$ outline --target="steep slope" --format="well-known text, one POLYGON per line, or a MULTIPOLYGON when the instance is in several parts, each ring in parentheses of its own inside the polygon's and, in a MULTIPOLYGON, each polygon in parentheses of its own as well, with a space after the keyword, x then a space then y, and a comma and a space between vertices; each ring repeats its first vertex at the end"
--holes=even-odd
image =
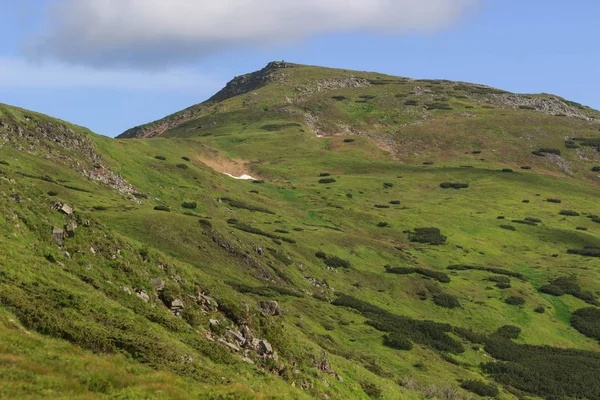
POLYGON ((596 163, 597 112, 547 95, 524 97, 474 85, 429 82, 287 64, 271 64, 263 71, 236 79, 208 102, 126 134, 143 140, 115 140, 33 113, 4 106, 0 136, 8 139, 0 148, 0 371, 0 397, 201 398, 473 398, 478 395, 508 399, 530 397, 599 398, 600 349, 597 333, 600 233, 596 163), (89 176, 91 168, 110 172, 128 183, 130 191, 89 176), (523 109, 504 100, 488 105, 496 96, 539 104, 540 110, 523 109), (42 127, 52 130, 71 129, 57 143, 42 127), (442 88, 448 97, 448 106, 431 107, 442 88), (235 180, 223 173, 251 175, 259 180, 235 180), (91 363, 96 367, 88 374, 80 370, 91 363))

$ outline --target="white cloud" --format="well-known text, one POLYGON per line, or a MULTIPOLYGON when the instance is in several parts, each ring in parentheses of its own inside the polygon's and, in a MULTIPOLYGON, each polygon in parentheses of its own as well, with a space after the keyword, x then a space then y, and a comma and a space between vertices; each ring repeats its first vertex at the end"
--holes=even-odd
POLYGON ((24 49, 30 57, 41 59, 52 58, 74 63, 101 66, 128 65, 133 66, 158 67, 192 61, 223 50, 243 46, 259 46, 289 42, 320 34, 358 31, 391 33, 428 32, 447 27, 475 6, 480 0, 90 0, 50 0, 49 12, 42 34, 28 41, 24 49))
POLYGON ((148 91, 175 90, 182 92, 214 92, 222 86, 222 79, 213 79, 190 69, 174 68, 162 71, 142 71, 122 68, 100 69, 83 65, 72 65, 62 62, 52 61, 32 63, 20 58, 6 57, 0 57, 0 88, 109 88, 148 91))

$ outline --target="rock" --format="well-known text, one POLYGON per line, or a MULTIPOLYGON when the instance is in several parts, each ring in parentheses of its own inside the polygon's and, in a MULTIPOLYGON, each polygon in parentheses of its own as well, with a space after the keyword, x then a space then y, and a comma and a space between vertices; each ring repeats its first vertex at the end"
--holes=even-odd
POLYGON ((221 338, 220 337, 217 341, 220 343, 221 343, 228 347, 232 350, 236 352, 240 352, 240 348, 234 344, 230 343, 225 340, 221 338))
POLYGON ((255 246, 255 248, 254 248, 257 253, 261 256, 265 255, 264 254, 264 250, 261 248, 263 247, 255 246))
POLYGON ((154 278, 156 279, 152 279, 151 282, 157 291, 159 292, 163 290, 165 286, 165 283, 163 279, 159 278, 154 278))
POLYGON ((208 296, 207 296, 200 292, 197 297, 197 300, 204 312, 213 312, 218 310, 218 304, 215 300, 208 296))
POLYGON ((255 364, 254 361, 247 357, 242 357, 242 361, 247 363, 251 365, 254 365, 255 364))
POLYGON ((174 299, 171 303, 170 311, 177 317, 181 316, 185 307, 183 302, 179 299, 174 299))
POLYGON ((94 248, 92 247, 90 247, 90 253, 92 253, 92 255, 96 255, 96 252, 94 248))
POLYGON ((65 251, 64 253, 63 251, 63 256, 66 258, 72 259, 72 258, 69 252, 65 251))
POLYGON ((121 287, 123 288, 121 289, 129 295, 133 294, 132 293, 130 289, 129 288, 124 286, 125 287, 121 287))
POLYGON ((52 237, 58 246, 62 246, 65 235, 63 228, 53 227, 52 237))
POLYGON ((251 346, 253 344, 254 338, 253 332, 251 330, 247 325, 243 325, 241 329, 241 332, 245 340, 246 345, 250 345, 251 346))
POLYGON ((221 323, 217 320, 213 319, 209 319, 209 322, 211 326, 217 326, 221 323))
POLYGON ((136 295, 144 301, 144 302, 148 303, 150 300, 150 298, 146 292, 142 290, 136 290, 136 295))
POLYGON ((277 316, 281 315, 281 310, 279 305, 277 301, 265 301, 260 303, 261 312, 266 316, 266 315, 277 316))
POLYGON ((52 208, 52 209, 63 212, 66 215, 72 215, 73 213, 73 208, 70 206, 66 204, 60 203, 55 203, 52 208))
POLYGON ((66 236, 70 238, 75 236, 75 230, 76 230, 78 226, 76 222, 75 221, 71 221, 65 225, 66 236))
POLYGON ((262 356, 265 356, 273 354, 273 349, 270 343, 265 339, 261 339, 259 342, 257 350, 258 354, 262 356))
POLYGON ((235 330, 228 328, 226 334, 232 339, 237 342, 239 346, 243 346, 246 342, 245 338, 240 331, 235 330))

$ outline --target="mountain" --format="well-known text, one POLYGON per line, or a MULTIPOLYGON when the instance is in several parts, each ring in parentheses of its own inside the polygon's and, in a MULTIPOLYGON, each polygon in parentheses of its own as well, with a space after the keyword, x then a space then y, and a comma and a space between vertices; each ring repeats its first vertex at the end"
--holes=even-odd
POLYGON ((299 398, 468 399, 480 396, 501 398, 600 398, 600 290, 600 209, 599 112, 553 95, 519 95, 477 84, 392 77, 380 74, 279 63, 234 79, 211 99, 153 123, 131 129, 114 140, 72 124, 0 104, 0 398, 299 398))

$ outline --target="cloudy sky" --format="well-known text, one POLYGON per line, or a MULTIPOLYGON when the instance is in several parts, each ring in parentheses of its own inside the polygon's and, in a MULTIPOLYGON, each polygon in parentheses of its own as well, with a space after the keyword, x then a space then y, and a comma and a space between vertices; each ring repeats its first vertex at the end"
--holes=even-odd
POLYGON ((370 70, 418 78, 442 78, 482 83, 517 92, 549 92, 600 108, 600 53, 598 49, 600 3, 591 0, 387 0, 0 0, 0 101, 56 116, 89 127, 98 133, 114 136, 133 126, 156 119, 208 98, 234 76, 260 69, 269 61, 277 60, 362 70, 370 70))

